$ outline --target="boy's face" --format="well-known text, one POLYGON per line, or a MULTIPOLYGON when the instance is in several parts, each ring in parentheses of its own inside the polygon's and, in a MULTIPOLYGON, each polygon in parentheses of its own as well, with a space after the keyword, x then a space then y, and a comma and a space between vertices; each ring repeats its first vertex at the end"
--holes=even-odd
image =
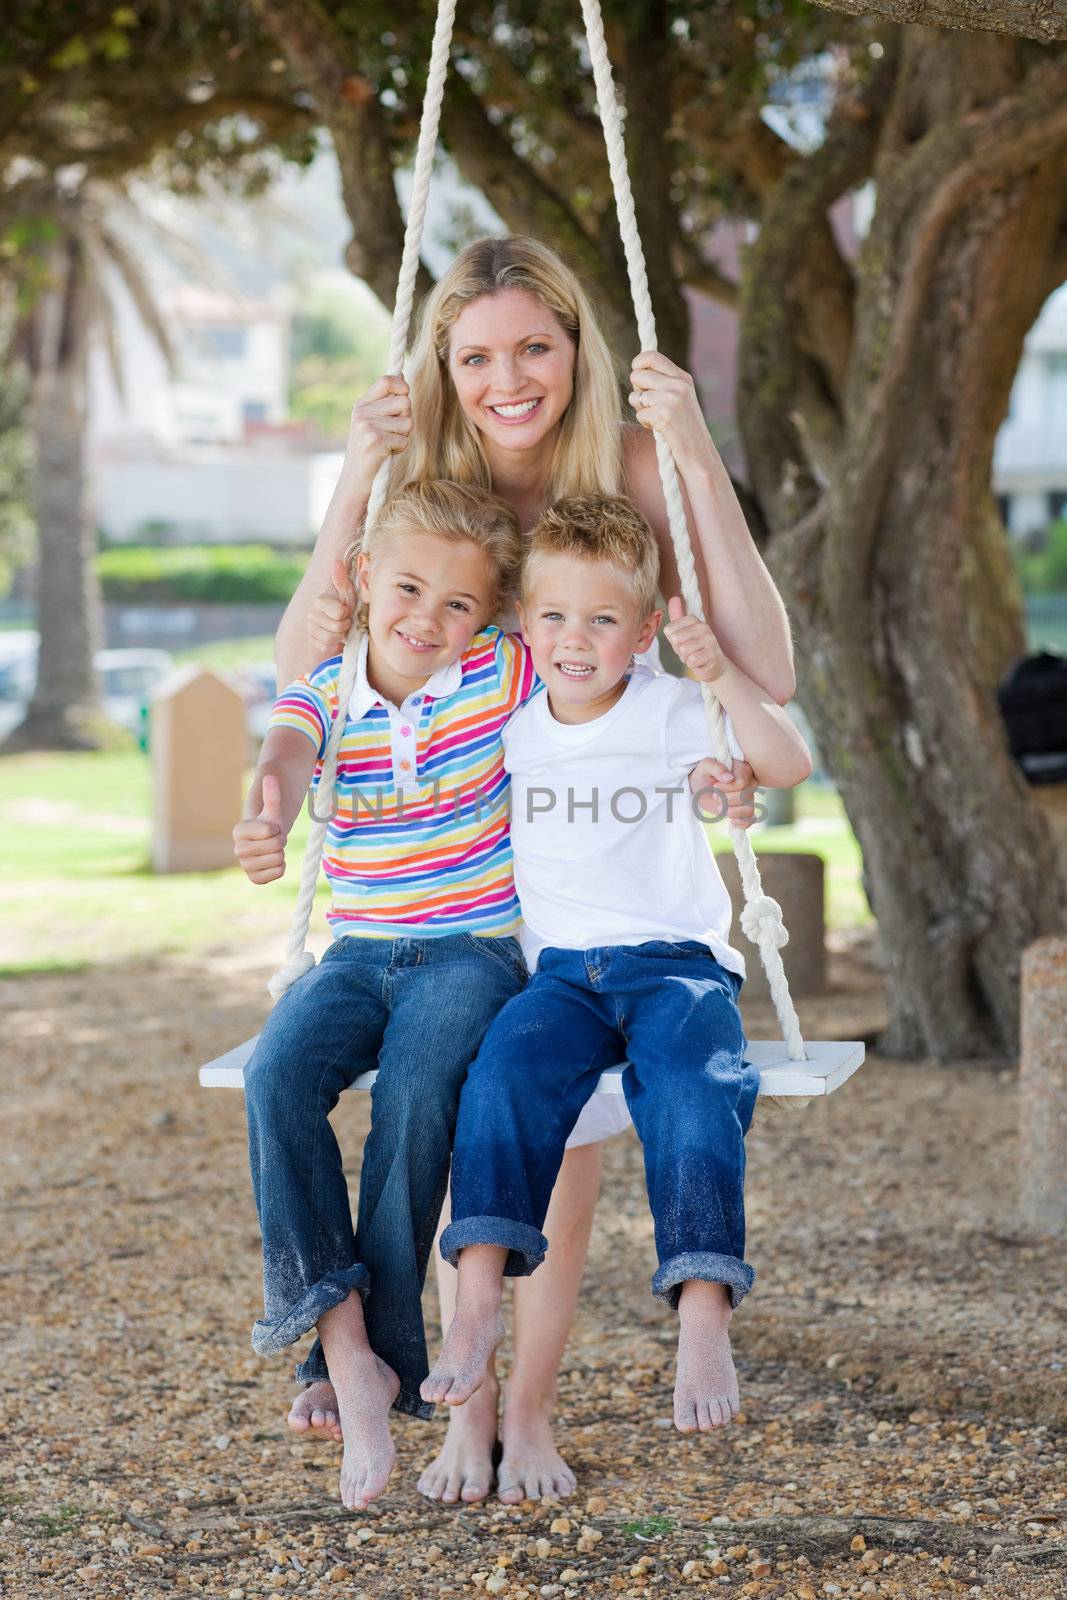
POLYGON ((376 676, 375 687, 399 703, 437 671, 457 660, 492 614, 495 601, 494 586, 485 553, 469 540, 455 543, 421 531, 394 534, 382 550, 370 557, 361 552, 357 562, 357 581, 361 597, 367 602, 371 663, 376 676))
POLYGON ((646 614, 635 601, 622 575, 609 563, 559 556, 540 557, 519 613, 524 635, 531 649, 535 668, 547 686, 552 710, 560 721, 575 723, 591 720, 602 714, 621 697, 632 656, 650 648, 662 616, 658 610, 646 614))

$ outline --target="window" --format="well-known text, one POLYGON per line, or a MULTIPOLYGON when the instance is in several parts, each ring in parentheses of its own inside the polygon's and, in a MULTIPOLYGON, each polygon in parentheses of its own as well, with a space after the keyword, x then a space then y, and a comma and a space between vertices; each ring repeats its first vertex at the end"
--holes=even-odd
POLYGON ((1047 494, 1047 505, 1049 521, 1054 522, 1064 518, 1067 513, 1067 490, 1053 490, 1047 494))
POLYGON ((1046 400, 1048 421, 1067 424, 1067 352, 1046 352, 1044 359, 1046 379, 1046 400))
POLYGON ((244 423, 263 423, 267 421, 267 406, 265 402, 257 400, 244 400, 242 404, 242 415, 244 423))
POLYGON ((246 330, 239 326, 214 325, 203 328, 203 348, 205 353, 228 359, 240 359, 246 354, 247 339, 246 330))

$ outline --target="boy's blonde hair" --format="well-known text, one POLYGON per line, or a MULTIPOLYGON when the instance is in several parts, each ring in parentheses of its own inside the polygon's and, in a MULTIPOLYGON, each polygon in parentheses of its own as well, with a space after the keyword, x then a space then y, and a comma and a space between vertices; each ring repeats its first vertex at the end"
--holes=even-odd
POLYGON ((643 617, 649 615, 657 604, 660 564, 655 536, 646 519, 628 498, 604 494, 590 494, 558 500, 542 512, 529 533, 521 581, 522 600, 526 603, 541 564, 546 556, 561 555, 578 560, 604 562, 615 569, 632 596, 643 617))
POLYGON ((409 364, 413 427, 410 444, 392 463, 391 488, 424 478, 444 478, 491 488, 491 474, 480 433, 462 411, 449 370, 449 343, 452 326, 466 306, 478 299, 515 288, 531 294, 555 316, 576 348, 573 396, 562 417, 547 486, 546 503, 562 495, 618 491, 622 481, 621 435, 622 413, 620 384, 615 364, 592 305, 575 273, 549 248, 532 238, 514 235, 476 240, 464 249, 439 280, 422 305, 409 364))
MULTIPOLYGON (((525 545, 517 515, 503 500, 478 487, 439 480, 428 480, 410 484, 387 500, 376 522, 353 542, 346 553, 346 563, 355 581, 356 558, 362 549, 372 561, 398 534, 427 533, 452 543, 470 541, 484 553, 493 587, 492 616, 510 608, 517 591, 525 545)), ((366 603, 360 600, 357 616, 361 627, 367 627, 366 603)))

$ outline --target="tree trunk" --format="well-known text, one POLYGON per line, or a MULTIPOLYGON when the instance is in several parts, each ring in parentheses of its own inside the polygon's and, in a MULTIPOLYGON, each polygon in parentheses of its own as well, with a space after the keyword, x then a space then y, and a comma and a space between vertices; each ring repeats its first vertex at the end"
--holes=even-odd
POLYGON ((790 412, 802 411, 809 368, 795 348, 783 364, 779 340, 786 336, 780 278, 794 240, 767 230, 749 258, 740 415, 757 492, 773 532, 766 554, 793 616, 801 668, 799 695, 863 850, 865 883, 885 953, 890 995, 887 1052, 944 1059, 1008 1053, 1017 1047, 1019 961, 1030 940, 1065 927, 1067 908, 1051 836, 1011 758, 992 688, 1003 667, 1024 646, 1018 588, 994 590, 987 575, 1009 564, 990 501, 991 454, 1026 336, 1043 299, 1049 254, 1062 218, 1065 127, 1056 104, 1063 86, 1049 79, 1018 85, 1013 44, 912 35, 877 160, 877 215, 859 264, 855 332, 839 446, 825 495, 790 412))
POLYGON ((84 269, 78 242, 70 239, 67 249, 68 270, 64 289, 50 296, 53 304, 41 307, 43 320, 59 328, 53 356, 35 376, 30 409, 35 451, 35 511, 38 531, 37 602, 40 645, 37 684, 25 718, 5 742, 5 751, 24 749, 95 749, 109 742, 101 712, 92 659, 99 642, 100 594, 94 563, 95 533, 88 503, 85 452, 88 329, 84 269))

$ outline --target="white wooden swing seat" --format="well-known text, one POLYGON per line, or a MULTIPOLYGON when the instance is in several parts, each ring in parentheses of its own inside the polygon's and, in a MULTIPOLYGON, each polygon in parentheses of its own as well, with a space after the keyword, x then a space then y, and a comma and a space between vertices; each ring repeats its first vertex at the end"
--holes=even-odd
MULTIPOLYGON (((778 1097, 824 1097, 842 1085, 864 1061, 865 1047, 860 1041, 804 1042, 779 951, 789 939, 778 903, 764 894, 754 850, 745 830, 731 824, 730 831, 746 903, 739 919, 744 934, 758 947, 783 1035, 781 1041, 752 1041, 746 1058, 760 1069, 760 1094, 778 1097)), ((439 0, 422 114, 394 313, 387 371, 401 373, 406 352, 427 199, 449 59, 456 0, 439 0)), ((655 351, 657 339, 641 241, 637 229, 622 130, 598 0, 580 0, 641 347, 655 351)), ((276 999, 315 964, 305 945, 328 824, 315 822, 307 844, 285 965, 272 979, 268 989, 276 999)), ((676 465, 664 440, 655 433, 657 456, 682 595, 689 615, 705 619, 676 465)), ((243 1087, 243 1071, 256 1043, 253 1038, 199 1069, 203 1087, 243 1087)), ((330 813, 345 717, 335 717, 322 762, 317 799, 320 811, 330 813)), ((715 757, 728 767, 733 763, 719 702, 708 684, 701 685, 715 757)), ((344 649, 338 688, 338 704, 347 705, 355 679, 360 630, 354 625, 344 649)), ((366 522, 373 525, 386 499, 389 461, 379 468, 368 503, 366 522)), ((621 1093, 621 1067, 602 1074, 598 1093, 621 1093)), ((376 1073, 362 1074, 351 1087, 369 1089, 376 1073)))
MULTIPOLYGON (((778 1097, 815 1097, 828 1095, 843 1084, 863 1063, 865 1051, 863 1042, 806 1042, 808 1060, 801 1062, 790 1060, 779 1041, 752 1041, 747 1048, 746 1059, 760 1070, 760 1094, 778 1097)), ((253 1037, 199 1069, 199 1085, 208 1088, 243 1088, 245 1067, 253 1052, 258 1039, 253 1037)), ((622 1071, 620 1067, 606 1071, 601 1075, 597 1093, 622 1094, 622 1071)), ((360 1074, 349 1087, 358 1090, 369 1090, 377 1077, 376 1070, 360 1074)))

